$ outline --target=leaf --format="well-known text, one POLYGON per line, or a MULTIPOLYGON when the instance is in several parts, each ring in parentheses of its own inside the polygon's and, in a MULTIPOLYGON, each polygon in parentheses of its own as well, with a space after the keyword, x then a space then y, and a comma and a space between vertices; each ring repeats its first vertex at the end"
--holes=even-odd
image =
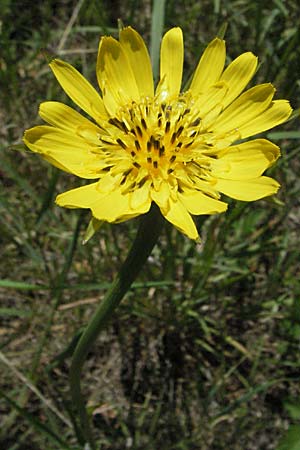
POLYGON ((284 403, 284 407, 285 409, 288 413, 291 419, 295 420, 299 420, 300 418, 300 402, 296 403, 297 402, 288 402, 288 401, 284 403))
POLYGON ((53 432, 48 426, 43 423, 32 414, 25 409, 20 406, 13 400, 9 397, 2 391, 0 391, 0 397, 3 397, 10 406, 17 410, 20 415, 27 421, 28 421, 31 426, 33 426, 37 432, 42 434, 48 437, 54 444, 58 444, 60 449, 71 450, 71 449, 66 442, 62 440, 60 436, 53 432))
POLYGON ((276 450, 300 450, 300 426, 298 425, 291 425, 286 433, 281 440, 280 439, 279 445, 276 450))

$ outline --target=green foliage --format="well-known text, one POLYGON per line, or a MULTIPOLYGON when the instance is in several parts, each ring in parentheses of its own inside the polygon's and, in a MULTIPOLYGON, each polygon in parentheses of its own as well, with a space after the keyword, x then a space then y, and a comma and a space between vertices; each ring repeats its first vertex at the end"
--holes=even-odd
MULTIPOLYGON (((293 120, 266 135, 281 146, 282 158, 270 173, 283 185, 277 197, 250 204, 231 202, 228 213, 213 217, 201 217, 197 220, 203 244, 196 245, 166 224, 157 247, 108 329, 99 339, 85 366, 84 389, 90 399, 89 405, 100 450, 122 450, 126 448, 153 450, 273 450, 296 450, 299 443, 299 338, 300 334, 299 213, 300 184, 299 179, 299 113, 298 109, 293 120)), ((111 2, 103 0, 37 2, 25 8, 19 1, 6 0, 1 2, 0 35, 0 169, 1 183, 0 200, 1 270, 0 291, 0 349, 6 359, 1 358, 0 447, 10 450, 69 448, 79 450, 78 436, 68 389, 68 369, 71 355, 80 334, 116 273, 135 235, 138 220, 111 226, 104 223, 84 247, 80 242, 95 230, 88 227, 90 217, 77 211, 66 211, 53 205, 56 194, 79 184, 72 176, 64 176, 21 146, 23 130, 38 122, 38 104, 46 99, 68 101, 48 69, 46 55, 60 57, 73 64, 95 83, 95 61, 99 36, 108 33, 116 35, 118 19, 137 28, 149 43, 159 35, 151 25, 151 2, 131 0, 111 2)), ((229 60, 244 51, 254 51, 261 63, 256 82, 274 81, 279 97, 289 98, 294 108, 300 108, 298 0, 254 1, 167 0, 165 4, 165 29, 178 25, 183 27, 186 53, 185 68, 186 82, 197 64, 199 55, 211 38, 225 31, 229 60)))

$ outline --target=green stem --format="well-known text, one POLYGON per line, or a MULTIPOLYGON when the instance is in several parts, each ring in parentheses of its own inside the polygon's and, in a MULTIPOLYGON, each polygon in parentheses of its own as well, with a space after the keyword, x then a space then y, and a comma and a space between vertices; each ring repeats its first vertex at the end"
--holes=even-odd
POLYGON ((162 223, 162 217, 158 208, 154 204, 148 214, 141 217, 140 225, 135 239, 129 253, 109 291, 101 302, 91 320, 87 326, 76 347, 73 357, 70 370, 70 386, 73 404, 79 413, 79 417, 82 430, 82 443, 88 442, 91 449, 96 449, 91 428, 85 406, 85 402, 81 390, 81 371, 87 355, 99 334, 111 317, 113 312, 131 286, 151 252, 158 238, 162 223))

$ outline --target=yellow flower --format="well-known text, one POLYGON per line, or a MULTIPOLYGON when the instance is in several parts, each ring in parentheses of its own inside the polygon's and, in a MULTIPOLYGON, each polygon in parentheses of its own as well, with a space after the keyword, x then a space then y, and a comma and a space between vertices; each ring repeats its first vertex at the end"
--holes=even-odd
POLYGON ((25 132, 24 141, 31 150, 40 154, 54 166, 83 178, 97 180, 93 183, 59 194, 56 200, 58 205, 70 208, 89 208, 96 219, 111 222, 121 222, 147 212, 154 201, 165 218, 190 238, 197 239, 198 233, 191 215, 222 213, 228 205, 220 200, 220 192, 238 200, 253 201, 276 193, 280 184, 262 173, 274 163, 280 154, 278 147, 264 138, 241 142, 245 138, 269 129, 285 121, 292 111, 286 100, 273 100, 275 89, 268 83, 255 86, 243 92, 257 69, 257 59, 251 52, 243 53, 224 68, 226 52, 224 40, 216 38, 206 48, 195 71, 189 89, 181 93, 183 61, 183 36, 180 28, 173 28, 164 35, 161 46, 160 80, 155 90, 149 54, 141 37, 132 27, 121 29, 119 42, 111 37, 103 37, 100 41, 97 64, 97 77, 102 97, 74 67, 56 58, 49 65, 66 93, 93 121, 86 118, 65 104, 50 101, 40 104, 40 115, 49 125, 37 126, 25 132))

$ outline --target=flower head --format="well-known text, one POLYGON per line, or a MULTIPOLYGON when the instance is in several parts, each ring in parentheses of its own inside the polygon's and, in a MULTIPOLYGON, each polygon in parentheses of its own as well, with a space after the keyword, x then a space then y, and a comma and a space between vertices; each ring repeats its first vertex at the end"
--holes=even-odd
POLYGON ((89 208, 96 219, 111 222, 120 222, 147 212, 155 201, 165 218, 190 238, 197 239, 198 233, 191 215, 222 213, 228 205, 219 199, 222 193, 237 200, 252 201, 277 193, 279 183, 261 174, 279 158, 279 148, 263 138, 242 142, 248 137, 269 129, 285 121, 292 111, 286 100, 273 100, 275 89, 268 83, 255 86, 243 92, 257 69, 257 59, 251 52, 243 53, 224 68, 226 52, 224 40, 216 38, 208 45, 199 62, 188 90, 181 92, 183 61, 183 39, 181 28, 173 28, 164 35, 161 46, 160 80, 155 90, 149 54, 141 37, 132 27, 121 29, 119 41, 111 37, 103 37, 100 41, 97 64, 97 75, 101 96, 74 67, 56 58, 49 65, 66 93, 92 120, 86 118, 65 104, 51 101, 40 104, 40 115, 49 125, 37 126, 25 132, 24 141, 31 150, 40 154, 56 167, 86 179, 96 180, 90 184, 59 194, 56 200, 58 205, 71 208, 89 208))

